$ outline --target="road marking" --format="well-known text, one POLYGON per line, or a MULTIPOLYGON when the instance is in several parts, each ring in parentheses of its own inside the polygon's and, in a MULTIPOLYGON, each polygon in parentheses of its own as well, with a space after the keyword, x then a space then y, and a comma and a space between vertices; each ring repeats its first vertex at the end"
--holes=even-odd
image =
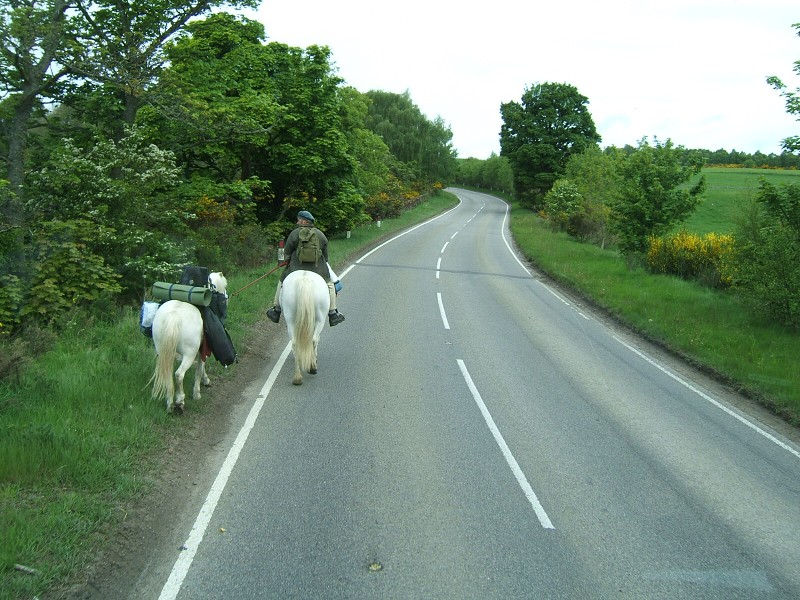
POLYGON ((436 279, 439 279, 440 277, 441 257, 440 257, 437 262, 436 271, 436 279))
POLYGON ((441 293, 437 293, 437 299, 440 311, 441 316, 445 329, 448 330, 450 329, 449 323, 446 316, 445 310, 443 304, 442 297, 441 293))
POLYGON ((612 336, 616 341, 671 378, 689 389, 713 405, 763 436, 783 449, 800 459, 800 452, 788 445, 750 421, 692 385, 685 380, 670 371, 616 336, 612 336))
POLYGON ((440 218, 441 218, 460 207, 461 201, 459 197, 459 203, 454 207, 440 214, 402 232, 382 243, 363 255, 346 269, 340 276, 340 280, 343 275, 350 271, 355 265, 361 263, 366 258, 375 252, 392 242, 414 231, 419 228, 427 225, 440 218))
POLYGON ((291 343, 289 343, 277 361, 259 394, 232 446, 203 504, 187 539, 167 581, 162 589, 159 600, 174 600, 177 596, 207 529, 215 509, 239 456, 272 387, 291 351, 291 343))
POLYGON ((443 254, 449 243, 449 242, 450 241, 446 242, 440 251, 441 254, 443 254))
POLYGON ((548 529, 555 529, 539 500, 506 443, 489 412, 462 359, 456 359, 464 378, 490 430, 523 491, 530 503, 543 528, 548 529))

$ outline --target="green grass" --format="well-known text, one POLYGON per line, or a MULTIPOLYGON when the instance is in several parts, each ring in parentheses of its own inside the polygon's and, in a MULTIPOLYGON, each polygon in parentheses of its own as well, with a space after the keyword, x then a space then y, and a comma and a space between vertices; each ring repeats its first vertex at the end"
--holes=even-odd
POLYGON ((722 234, 734 233, 738 218, 755 198, 762 178, 773 185, 777 185, 793 183, 800 184, 800 171, 785 170, 712 168, 707 168, 702 170, 706 178, 707 187, 702 202, 697 209, 684 223, 677 225, 675 229, 684 228, 701 236, 712 232, 722 234))
MULTIPOLYGON (((168 418, 163 403, 151 400, 148 383, 154 364, 152 341, 139 333, 138 306, 111 310, 99 316, 84 311, 75 313, 52 349, 40 356, 15 376, 0 381, 0 600, 33 598, 74 579, 95 555, 104 535, 125 517, 125 507, 150 490, 155 457, 163 452, 168 436, 180 435, 192 420, 168 418), (35 569, 35 575, 16 570, 16 564, 35 569)), ((227 328, 236 348, 245 345, 251 326, 262 318, 272 301, 280 270, 255 281, 274 268, 274 264, 227 275, 230 296, 227 328)), ((353 231, 351 237, 335 236, 330 241, 330 259, 335 268, 351 256, 393 232, 436 215, 458 202, 451 194, 441 193, 396 219, 384 220, 380 229, 373 224, 353 231)), ((207 367, 212 378, 236 377, 236 367, 224 369, 212 359, 207 367)), ((214 400, 210 393, 190 406, 193 413, 202 414, 214 400)))

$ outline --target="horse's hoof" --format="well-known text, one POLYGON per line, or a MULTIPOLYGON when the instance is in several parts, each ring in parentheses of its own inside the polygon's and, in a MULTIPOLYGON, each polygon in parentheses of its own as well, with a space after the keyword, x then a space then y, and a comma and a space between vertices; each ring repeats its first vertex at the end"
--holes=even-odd
POLYGON ((310 374, 317 374, 318 371, 317 368, 312 368, 308 371, 309 373, 310 374))
POLYGON ((179 415, 183 415, 184 413, 184 404, 176 404, 174 408, 174 413, 179 415))
POLYGON ((303 381, 302 378, 296 378, 291 382, 295 385, 301 385, 303 381))

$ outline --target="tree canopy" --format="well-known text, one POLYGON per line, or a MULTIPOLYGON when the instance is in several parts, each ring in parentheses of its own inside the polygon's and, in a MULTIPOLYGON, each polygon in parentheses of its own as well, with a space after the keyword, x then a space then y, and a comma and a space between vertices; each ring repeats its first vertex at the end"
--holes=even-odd
POLYGON ((533 207, 540 207, 544 196, 563 172, 569 157, 574 154, 579 154, 589 147, 598 144, 601 140, 587 106, 589 100, 573 86, 565 83, 538 83, 525 90, 520 102, 510 102, 501 104, 500 110, 503 121, 500 133, 501 155, 509 159, 514 175, 515 190, 520 199, 533 207))

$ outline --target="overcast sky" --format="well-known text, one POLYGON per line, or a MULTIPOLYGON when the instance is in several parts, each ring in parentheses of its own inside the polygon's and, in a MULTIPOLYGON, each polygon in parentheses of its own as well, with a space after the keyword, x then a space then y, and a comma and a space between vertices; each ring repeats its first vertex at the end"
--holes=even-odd
POLYGON ((430 120, 440 116, 453 133, 453 144, 460 157, 488 158, 492 152, 499 153, 500 104, 520 100, 527 86, 544 82, 569 83, 589 100, 588 107, 604 145, 635 145, 643 136, 693 148, 780 152, 780 140, 800 133, 800 123, 786 111, 784 98, 765 82, 768 76, 777 74, 792 91, 800 87, 800 79, 792 70, 800 56, 800 38, 791 24, 800 22, 800 0, 547 0, 491 0, 474 3, 450 0, 407 0, 395 3, 366 0, 264 0, 258 12, 247 14, 265 25, 268 40, 303 48, 313 45, 328 45, 339 76, 361 92, 376 90, 410 94, 411 99, 430 120))

